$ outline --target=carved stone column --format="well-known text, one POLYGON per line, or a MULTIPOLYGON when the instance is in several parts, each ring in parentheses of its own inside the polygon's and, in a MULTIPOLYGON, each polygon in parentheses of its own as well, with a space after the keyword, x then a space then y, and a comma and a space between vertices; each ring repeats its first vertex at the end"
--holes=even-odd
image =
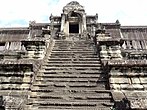
POLYGON ((69 21, 66 21, 64 27, 64 32, 65 36, 68 36, 69 34, 69 21))
POLYGON ((60 28, 61 32, 63 32, 65 24, 65 14, 62 14, 61 25, 61 30, 60 28))
POLYGON ((82 19, 83 17, 82 21, 83 27, 83 31, 82 32, 87 30, 86 27, 87 29, 86 24, 86 14, 84 12, 82 19))

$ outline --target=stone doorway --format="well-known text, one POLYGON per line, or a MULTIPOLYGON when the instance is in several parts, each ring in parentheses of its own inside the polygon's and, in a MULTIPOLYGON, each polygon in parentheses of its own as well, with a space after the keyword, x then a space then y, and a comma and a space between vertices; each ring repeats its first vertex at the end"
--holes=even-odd
POLYGON ((77 2, 74 1, 66 5, 63 9, 63 13, 60 15, 62 15, 61 20, 61 26, 60 31, 63 32, 66 37, 67 37, 72 34, 79 35, 80 33, 80 35, 84 33, 87 29, 86 28, 86 14, 84 9, 83 6, 82 6, 77 2))
POLYGON ((69 24, 69 33, 79 33, 79 24, 69 24))

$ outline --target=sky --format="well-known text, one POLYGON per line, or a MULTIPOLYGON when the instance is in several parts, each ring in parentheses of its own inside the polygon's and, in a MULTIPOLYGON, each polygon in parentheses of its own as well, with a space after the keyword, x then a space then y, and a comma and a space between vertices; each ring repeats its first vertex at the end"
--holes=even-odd
MULTIPOLYGON (((63 7, 68 3, 72 1, 73 0, 1 0, 0 7, 0 27, 18 27, 22 26, 24 27, 29 26, 29 21, 34 21, 34 20, 39 23, 49 22, 49 17, 51 14, 60 16, 62 12, 63 7)), ((98 22, 103 23, 112 23, 116 21, 117 19, 120 21, 121 25, 147 25, 147 0, 75 0, 78 2, 84 7, 87 15, 94 15, 98 12, 98 22)))

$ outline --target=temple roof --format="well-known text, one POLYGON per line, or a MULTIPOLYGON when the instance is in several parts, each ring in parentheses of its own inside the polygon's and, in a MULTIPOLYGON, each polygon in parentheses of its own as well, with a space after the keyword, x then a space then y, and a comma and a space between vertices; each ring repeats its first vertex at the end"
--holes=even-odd
POLYGON ((121 26, 121 29, 147 29, 147 26, 145 25, 143 26, 121 26))
POLYGON ((76 1, 73 1, 67 4, 67 5, 63 7, 63 12, 68 14, 69 12, 74 11, 84 11, 84 7, 81 5, 76 1))

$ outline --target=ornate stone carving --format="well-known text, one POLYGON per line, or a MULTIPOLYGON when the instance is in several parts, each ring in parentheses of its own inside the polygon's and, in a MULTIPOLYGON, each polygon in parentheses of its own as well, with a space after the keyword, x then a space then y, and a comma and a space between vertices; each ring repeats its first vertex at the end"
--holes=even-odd
POLYGON ((63 12, 66 14, 67 14, 72 11, 84 11, 84 7, 81 5, 76 1, 73 1, 69 3, 63 8, 63 12))

